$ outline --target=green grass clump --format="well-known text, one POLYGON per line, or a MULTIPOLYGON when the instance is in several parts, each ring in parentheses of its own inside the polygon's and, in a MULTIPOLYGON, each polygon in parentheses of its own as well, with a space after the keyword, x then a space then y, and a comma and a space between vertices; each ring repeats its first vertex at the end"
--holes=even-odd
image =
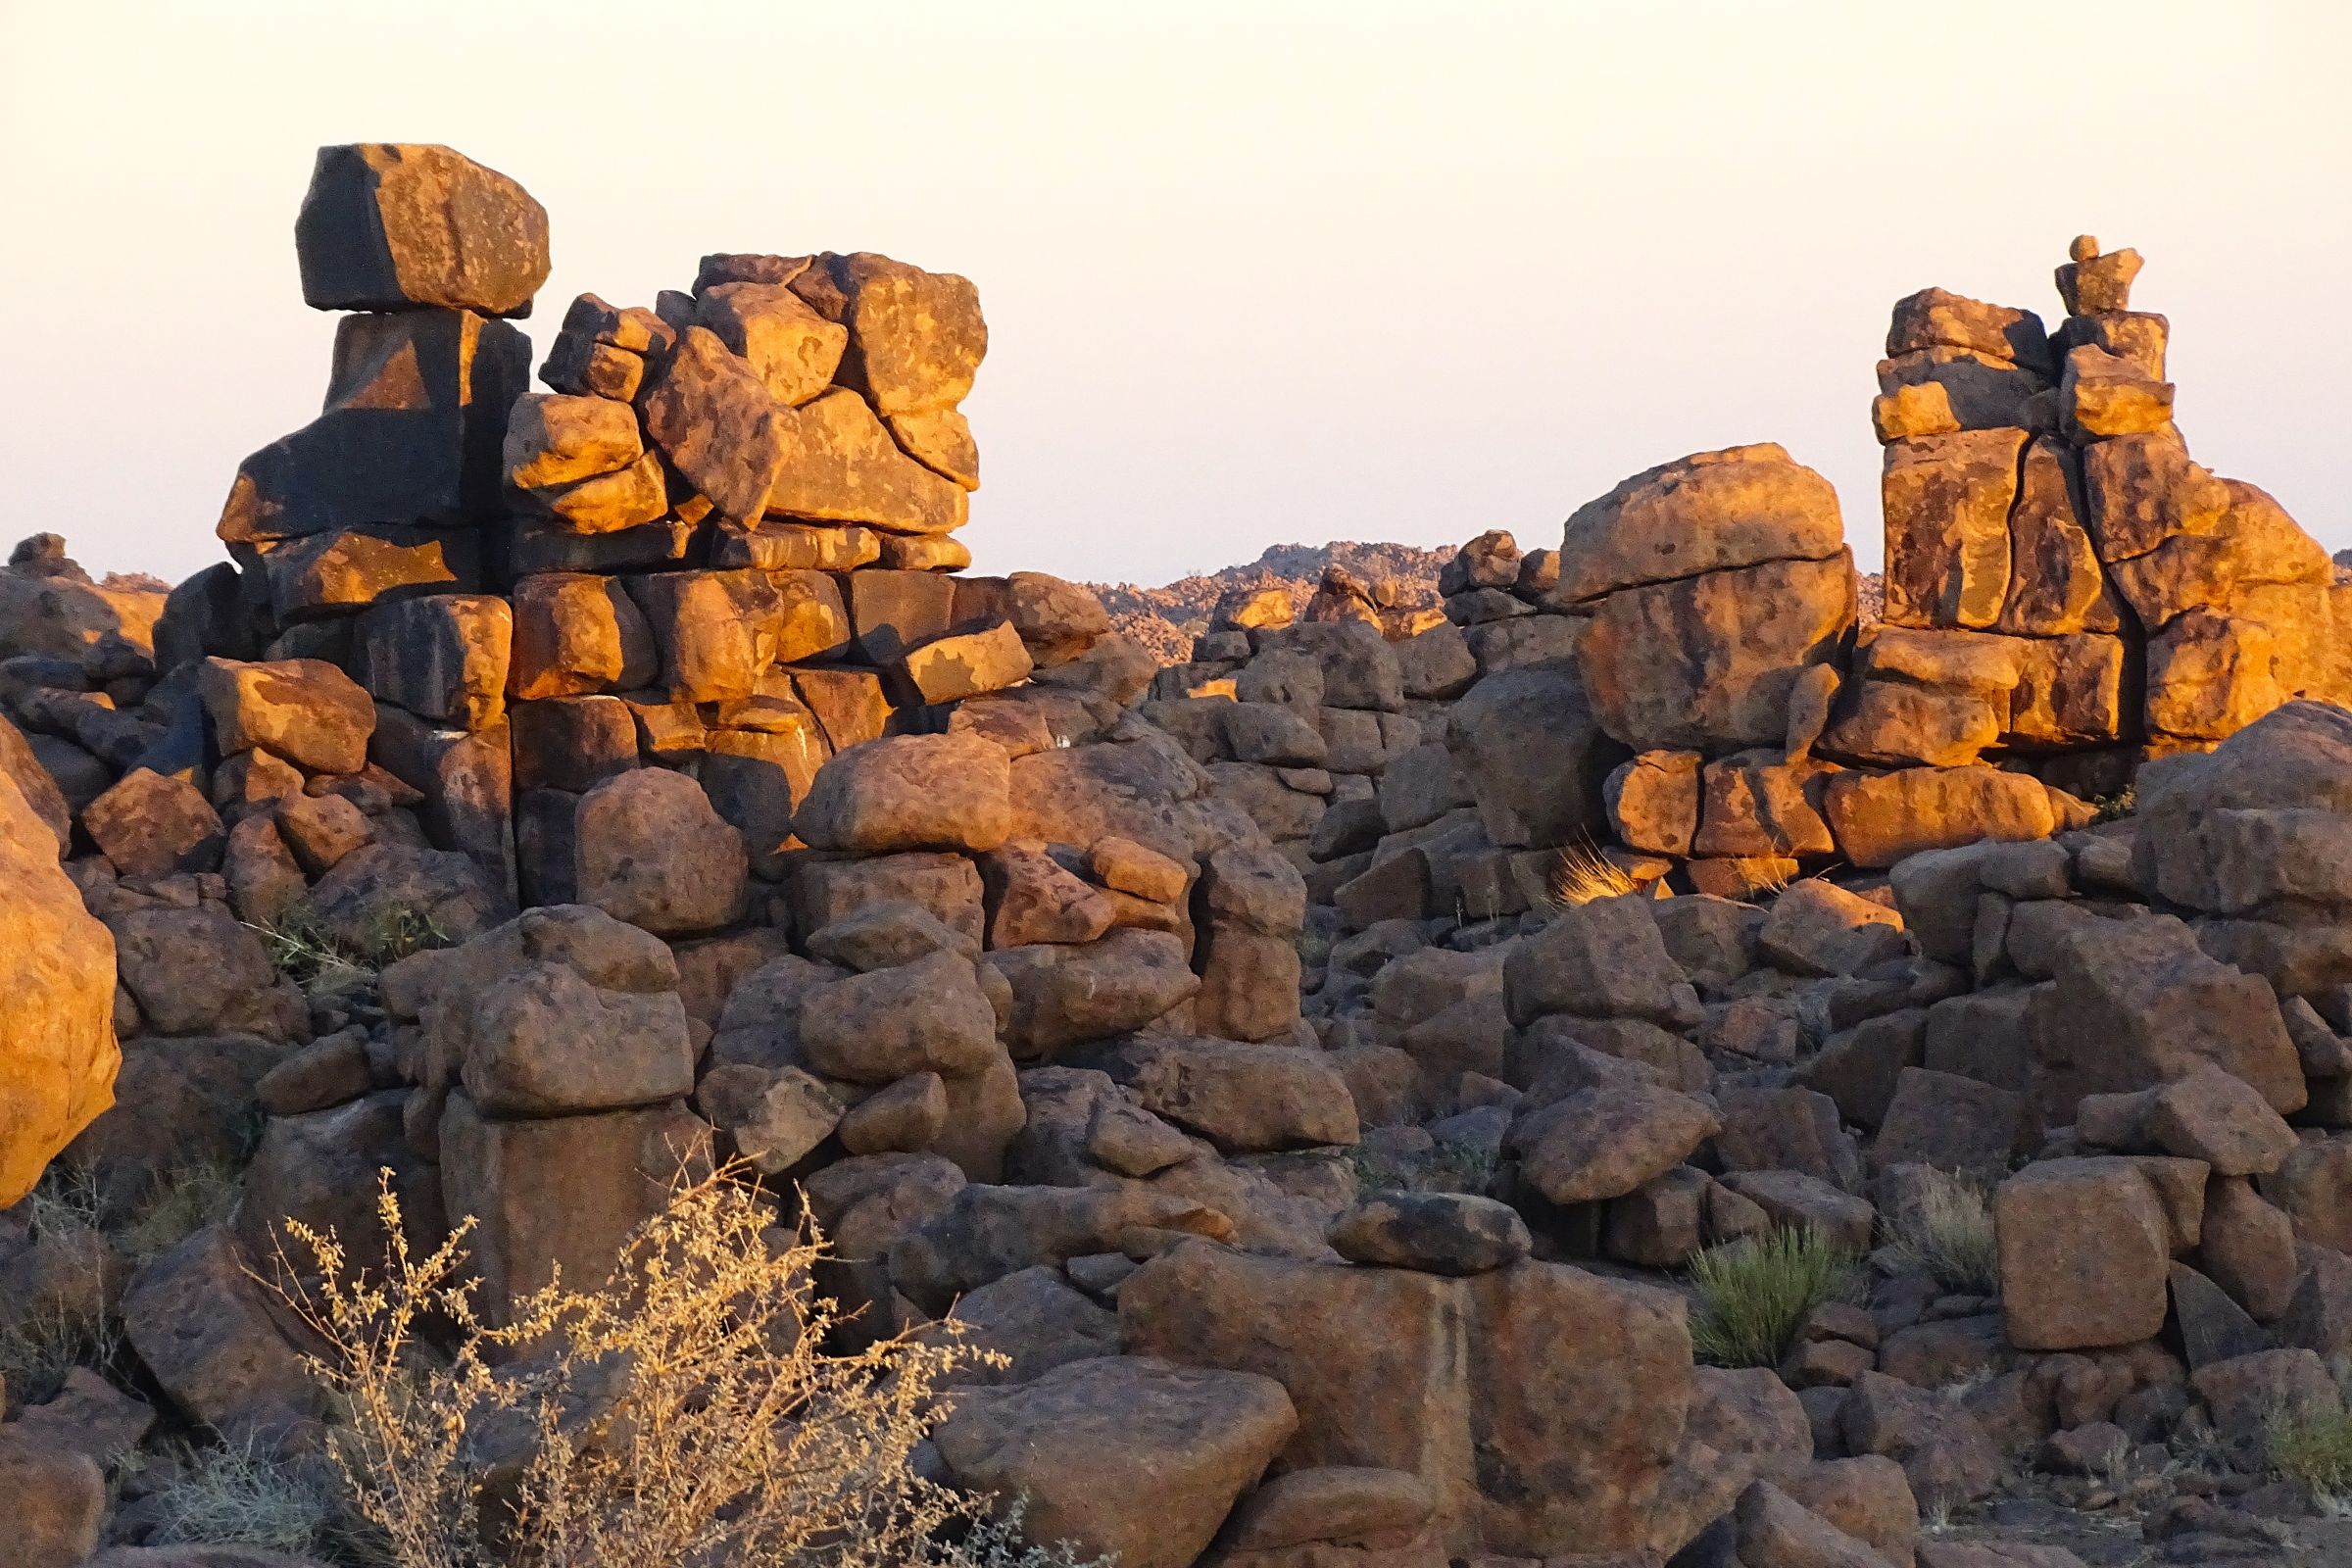
POLYGON ((2282 1408, 2273 1412, 2265 1422, 2264 1446, 2271 1466, 2283 1479, 2303 1486, 2319 1500, 2339 1506, 2352 1499, 2352 1414, 2341 1408, 2282 1408))
POLYGON ((1989 1200, 1982 1187, 1962 1177, 1930 1170, 1915 1208, 1899 1217, 1891 1227, 1891 1249, 1902 1266, 1928 1273, 1951 1293, 1986 1296, 1998 1294, 1997 1242, 1989 1200))
POLYGON ((1777 1367, 1789 1349, 1803 1321, 1818 1305, 1852 1297, 1859 1277, 1855 1255, 1814 1227, 1772 1232, 1708 1249, 1692 1259, 1689 1276, 1697 1298, 1690 1322, 1693 1351, 1700 1360, 1722 1367, 1777 1367))

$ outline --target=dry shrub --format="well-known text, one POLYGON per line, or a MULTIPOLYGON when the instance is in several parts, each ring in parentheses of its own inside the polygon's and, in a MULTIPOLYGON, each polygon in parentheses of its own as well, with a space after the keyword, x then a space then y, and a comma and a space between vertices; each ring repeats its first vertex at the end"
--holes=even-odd
MULTIPOLYGON (((0 1411, 45 1400, 57 1393, 69 1372, 78 1366, 103 1372, 117 1362, 123 1348, 122 1329, 116 1316, 76 1290, 61 1296, 45 1293, 24 1302, 24 1309, 0 1325, 0 1411)), ((90 1174, 52 1164, 24 1202, 31 1236, 46 1242, 100 1236, 101 1196, 90 1174)))
POLYGON ((1588 843, 1569 846, 1560 852, 1549 882, 1548 892, 1555 906, 1568 907, 1638 892, 1641 886, 1619 865, 1588 843))
POLYGON ((1986 1296, 1998 1294, 1997 1241, 1989 1200, 1980 1185, 1962 1177, 1932 1169, 1927 1172, 1916 1204, 1897 1216, 1890 1225, 1890 1248, 1901 1266, 1930 1273, 1949 1292, 1986 1296))
POLYGON ((274 970, 306 988, 317 984, 331 987, 374 974, 395 961, 423 950, 450 946, 450 939, 426 911, 396 905, 373 912, 354 940, 331 930, 309 904, 295 901, 269 923, 245 922, 262 940, 274 970))
POLYGON ((987 1358, 951 1341, 895 1338, 844 1354, 824 1348, 841 1315, 809 1283, 822 1241, 775 1232, 764 1200, 724 1173, 680 1185, 666 1207, 631 1236, 610 1285, 582 1292, 557 1281, 515 1303, 504 1324, 477 1312, 464 1246, 470 1221, 426 1258, 408 1250, 387 1172, 377 1202, 389 1259, 382 1279, 354 1278, 337 1238, 288 1224, 309 1260, 287 1274, 319 1283, 279 1287, 326 1347, 311 1363, 340 1411, 331 1455, 360 1527, 391 1568, 475 1568, 520 1560, 541 1568, 646 1568, 732 1562, 892 1568, 939 1562, 1039 1568, 1070 1558, 1021 1547, 1007 1524, 989 1521, 990 1504, 918 1476, 914 1452, 942 1415, 942 1375, 987 1358))
POLYGON ((1702 1361, 1725 1367, 1778 1366, 1791 1348, 1799 1328, 1816 1306, 1852 1297, 1860 1278, 1853 1253, 1814 1227, 1779 1230, 1707 1249, 1692 1259, 1689 1275, 1697 1297, 1690 1321, 1694 1354, 1702 1361))

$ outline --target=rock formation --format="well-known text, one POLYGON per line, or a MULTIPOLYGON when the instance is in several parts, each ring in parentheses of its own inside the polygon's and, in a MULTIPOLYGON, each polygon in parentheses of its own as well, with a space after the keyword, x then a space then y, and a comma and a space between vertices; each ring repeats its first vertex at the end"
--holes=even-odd
POLYGON ((2165 1442, 2249 1458, 2271 1410, 2342 1411, 2326 1364, 2352 1348, 2352 742, 2329 565, 2267 496, 2195 467, 2171 424, 2162 319, 2127 308, 2137 258, 2078 241, 2063 327, 1931 289, 1897 306, 1875 416, 1887 447, 1886 619, 1862 625, 1838 503, 1824 480, 1768 443, 1662 464, 1575 511, 1555 551, 1482 533, 1439 573, 1442 612, 1334 565, 1311 596, 1241 584, 1178 663, 1159 670, 1086 589, 1036 572, 974 578, 956 537, 981 470, 960 406, 987 347, 974 286, 873 254, 714 255, 649 308, 574 300, 527 390, 522 317, 547 270, 546 216, 514 181, 438 147, 326 148, 296 229, 306 301, 342 317, 322 416, 242 465, 218 527, 230 558, 170 592, 91 584, 42 538, 0 575, 0 900, 17 952, 0 962, 0 1183, 13 1202, 56 1151, 87 1220, 26 1202, 0 1216, 0 1329, 65 1310, 122 1323, 118 1358, 7 1391, 0 1523, 35 1561, 70 1563, 153 1522, 105 1481, 143 1441, 204 1434, 298 1463, 331 1416, 251 1266, 296 1219, 379 1254, 370 1183, 389 1182, 418 1249, 468 1217, 486 1316, 551 1276, 593 1281, 676 1177, 727 1158, 833 1240, 820 1282, 859 1342, 952 1315, 1007 1362, 975 1370, 923 1458, 944 1481, 1029 1499, 1032 1532, 1156 1568, 1554 1564, 2071 1564, 2067 1552, 1920 1538, 1920 1515, 2016 1493, 2111 1503, 2179 1561, 2227 1540, 2286 1540, 2289 1494, 2227 1506, 2157 1466, 2165 1442), (1761 1354, 1716 1350, 1693 1260, 1792 1232, 1847 1254, 1868 1290, 1821 1301, 1761 1354), (1982 1206, 1974 1259, 1922 1250, 1927 1213, 1982 1206))

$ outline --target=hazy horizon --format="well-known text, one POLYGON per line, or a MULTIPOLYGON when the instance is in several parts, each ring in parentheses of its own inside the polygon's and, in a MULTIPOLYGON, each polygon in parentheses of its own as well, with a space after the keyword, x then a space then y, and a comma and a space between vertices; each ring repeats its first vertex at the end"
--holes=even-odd
POLYGON ((1431 29, 1424 10, 1378 5, 894 7, 889 15, 713 4, 660 32, 614 5, 464 7, 428 0, 388 30, 368 14, 273 4, 11 9, 0 28, 19 73, 0 116, 20 152, 0 173, 17 239, 0 258, 16 316, 1 408, 23 505, 0 543, 49 528, 90 568, 177 577, 221 557, 212 530, 238 460, 317 413, 335 318, 302 306, 291 230, 317 145, 351 140, 442 141, 520 180, 550 211, 556 268, 527 329, 542 352, 571 296, 586 289, 628 304, 688 283, 706 250, 876 249, 978 283, 993 342, 969 402, 985 475, 965 533, 979 568, 1152 583, 1256 558, 1267 545, 1347 539, 1442 546, 1501 526, 1530 548, 1557 543, 1562 518, 1626 474, 1695 450, 1773 439, 1834 480, 1864 570, 1879 562, 1878 452, 1867 414, 1890 304, 1928 284, 2060 316, 2050 274, 2077 231, 2146 256, 2133 305, 2170 316, 2180 422, 2201 463, 2268 489, 2331 551, 2352 545, 2352 506, 2331 455, 2352 417, 2352 317, 2298 279, 2333 277, 2352 249, 2352 6, 2147 7, 2083 42, 2023 5, 1983 5, 1957 24, 1857 6, 1482 7, 1431 29))

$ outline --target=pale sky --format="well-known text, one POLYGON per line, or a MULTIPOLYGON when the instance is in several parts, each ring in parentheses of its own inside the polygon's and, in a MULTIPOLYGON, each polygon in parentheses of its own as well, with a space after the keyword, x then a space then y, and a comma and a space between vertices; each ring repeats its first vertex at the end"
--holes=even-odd
POLYGON ((2059 316, 2049 273, 2081 230, 2146 256, 2133 304, 2171 316, 2180 422, 2201 462, 2266 487, 2332 550, 2351 545, 2352 3, 2139 4, 2095 15, 2039 5, 1744 4, 1019 3, 409 4, 0 2, 0 193, 8 539, 49 527, 89 566, 180 576, 220 557, 212 531, 238 459, 317 413, 334 318, 301 304, 291 227, 318 144, 361 140, 442 141, 522 181, 551 212, 555 268, 530 327, 541 351, 577 291, 631 304, 690 283, 703 251, 875 250, 977 281, 993 342, 969 402, 985 474, 965 535, 981 568, 1152 582, 1254 557, 1266 544, 1348 538, 1449 545, 1492 526, 1551 546, 1567 514, 1628 473, 1695 450, 1770 438, 1832 477, 1865 566, 1880 557, 1872 372, 1895 298, 1929 284, 2059 316))

